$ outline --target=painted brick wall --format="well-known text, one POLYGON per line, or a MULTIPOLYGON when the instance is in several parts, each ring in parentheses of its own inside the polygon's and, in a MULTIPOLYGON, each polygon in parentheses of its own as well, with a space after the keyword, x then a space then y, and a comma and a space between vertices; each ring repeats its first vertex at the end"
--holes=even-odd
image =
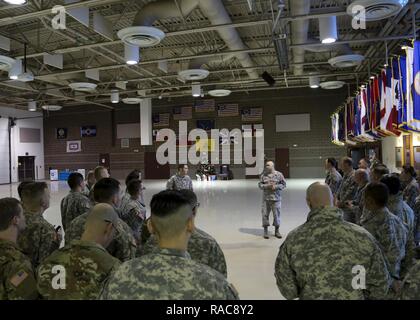
MULTIPOLYGON (((345 149, 334 146, 330 141, 330 114, 345 100, 346 92, 341 90, 335 91, 330 91, 302 89, 261 92, 257 93, 236 95, 221 99, 217 99, 216 103, 239 103, 239 110, 244 107, 263 107, 263 123, 265 131, 265 152, 268 158, 274 158, 275 148, 290 148, 290 172, 292 178, 323 177, 324 173, 323 165, 326 157, 340 157, 345 155, 345 149), (311 113, 311 132, 304 132, 276 133, 275 118, 276 114, 292 114, 295 113, 311 113)), ((130 139, 130 149, 120 149, 121 142, 118 138, 112 144, 112 111, 89 106, 67 108, 57 113, 51 113, 44 121, 45 147, 45 168, 64 169, 91 169, 98 165, 99 153, 110 153, 112 175, 121 179, 130 171, 135 168, 143 170, 144 166, 144 152, 155 151, 157 146, 141 147, 139 139, 130 139), (56 127, 68 127, 68 140, 82 140, 82 152, 74 154, 66 153, 66 142, 56 139, 56 127), (80 133, 80 127, 86 125, 97 125, 97 137, 81 138, 80 133)), ((197 119, 216 119, 216 128, 242 128, 241 116, 234 117, 218 118, 215 113, 193 113, 193 119, 188 121, 188 130, 195 128, 197 119)), ((114 114, 115 124, 139 122, 139 108, 135 106, 116 105, 114 114)), ((173 106, 193 105, 193 100, 188 98, 178 99, 153 101, 153 113, 171 112, 173 106)), ((245 170, 242 165, 233 165, 232 168, 236 178, 243 178, 245 170)), ((170 127, 178 132, 178 123, 171 118, 170 127)), ((176 166, 171 166, 171 172, 175 171, 176 166)))

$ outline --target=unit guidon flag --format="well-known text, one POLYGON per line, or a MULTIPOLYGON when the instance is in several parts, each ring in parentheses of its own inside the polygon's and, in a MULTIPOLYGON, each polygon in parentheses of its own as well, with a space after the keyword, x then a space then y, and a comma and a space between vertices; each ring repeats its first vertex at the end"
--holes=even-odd
POLYGON ((84 137, 96 137, 97 131, 96 126, 82 126, 81 129, 81 136, 84 137))

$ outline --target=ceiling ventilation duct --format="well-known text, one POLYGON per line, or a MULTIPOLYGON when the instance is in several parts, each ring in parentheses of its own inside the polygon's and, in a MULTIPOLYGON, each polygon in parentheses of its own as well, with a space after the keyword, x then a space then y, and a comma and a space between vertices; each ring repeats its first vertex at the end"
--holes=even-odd
POLYGON ((58 111, 62 109, 62 106, 56 105, 43 105, 42 108, 43 110, 50 111, 58 111))
POLYGON ((399 13, 402 8, 408 3, 408 0, 356 0, 351 3, 347 8, 347 13, 352 16, 357 16, 360 20, 365 21, 375 21, 385 19, 394 16, 399 13), (360 12, 360 8, 365 8, 364 14, 360 12))
POLYGON ((12 68, 15 63, 15 60, 12 58, 2 55, 0 55, 0 70, 4 71, 8 71, 12 68))
MULTIPOLYGON (((299 44, 306 43, 308 39, 309 24, 309 20, 308 19, 304 20, 293 20, 291 24, 292 38, 292 44, 299 44)), ((293 52, 294 74, 297 75, 303 75, 304 71, 304 67, 303 64, 305 60, 305 48, 301 47, 293 47, 293 52)), ((302 15, 308 15, 310 12, 310 0, 294 0, 290 2, 290 6, 291 12, 289 13, 293 16, 302 15)))
POLYGON ((231 93, 231 91, 226 89, 213 89, 215 90, 211 90, 207 93, 211 96, 216 97, 225 97, 230 95, 231 93))
POLYGON ((343 55, 337 56, 328 60, 328 62, 332 67, 337 68, 348 68, 357 66, 361 64, 361 63, 365 58, 364 56, 356 54, 351 54, 347 55, 343 55))
POLYGON ((144 99, 133 97, 126 97, 128 98, 123 98, 122 101, 124 104, 131 104, 129 105, 136 104, 140 104, 143 100, 144 99))
POLYGON ((69 86, 72 90, 83 92, 92 92, 96 89, 97 85, 93 83, 83 82, 77 82, 73 83, 70 83, 69 86))
MULTIPOLYGON (((133 23, 133 27, 123 29, 118 32, 118 37, 127 43, 141 47, 157 45, 164 37, 164 33, 159 29, 152 27, 153 23, 158 20, 181 16, 186 17, 195 9, 199 7, 204 15, 208 18, 212 25, 220 25, 231 24, 232 22, 221 0, 180 0, 176 1, 170 0, 163 0, 149 3, 142 8, 137 14, 133 23)), ((217 30, 221 38, 223 39, 230 50, 235 51, 243 50, 247 48, 242 41, 237 31, 234 27, 226 27, 217 30)), ((258 79, 258 73, 251 67, 256 67, 248 53, 239 52, 235 55, 244 68, 248 68, 247 71, 251 79, 258 79)))
POLYGON ((322 89, 331 90, 342 88, 345 84, 345 82, 341 81, 326 81, 328 82, 324 82, 320 83, 320 86, 322 89))

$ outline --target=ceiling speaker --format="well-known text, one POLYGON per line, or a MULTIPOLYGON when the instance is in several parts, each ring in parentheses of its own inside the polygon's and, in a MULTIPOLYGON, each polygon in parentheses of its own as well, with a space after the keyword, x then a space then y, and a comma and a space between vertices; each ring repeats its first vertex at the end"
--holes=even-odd
POLYGON ((275 85, 276 81, 274 79, 269 73, 265 71, 262 75, 262 78, 267 82, 270 87, 271 85, 271 87, 275 85))

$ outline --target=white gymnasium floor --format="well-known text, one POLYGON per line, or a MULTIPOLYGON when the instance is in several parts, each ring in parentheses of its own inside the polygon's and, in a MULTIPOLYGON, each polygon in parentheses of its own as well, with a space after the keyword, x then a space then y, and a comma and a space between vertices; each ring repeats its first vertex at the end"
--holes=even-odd
MULTIPOLYGON (((201 205, 198 214, 196 225, 215 237, 221 245, 227 260, 229 281, 233 283, 239 293, 241 299, 283 299, 276 286, 274 274, 274 263, 282 240, 272 237, 268 240, 262 238, 261 215, 261 203, 262 195, 257 186, 257 180, 234 180, 232 181, 194 182, 194 188, 197 194, 201 205)), ((284 236, 291 230, 305 221, 308 211, 305 199, 306 188, 316 180, 300 179, 287 180, 287 189, 283 191, 281 232, 284 236)), ((61 224, 59 207, 61 199, 67 194, 68 188, 66 182, 51 182, 52 195, 50 208, 45 212, 44 217, 51 223, 55 225, 61 224)), ((145 200, 148 205, 153 194, 163 189, 167 181, 145 181, 145 200)), ((0 197, 17 196, 17 184, 0 186, 0 197)), ((272 236, 275 227, 270 227, 270 232, 272 236)))

